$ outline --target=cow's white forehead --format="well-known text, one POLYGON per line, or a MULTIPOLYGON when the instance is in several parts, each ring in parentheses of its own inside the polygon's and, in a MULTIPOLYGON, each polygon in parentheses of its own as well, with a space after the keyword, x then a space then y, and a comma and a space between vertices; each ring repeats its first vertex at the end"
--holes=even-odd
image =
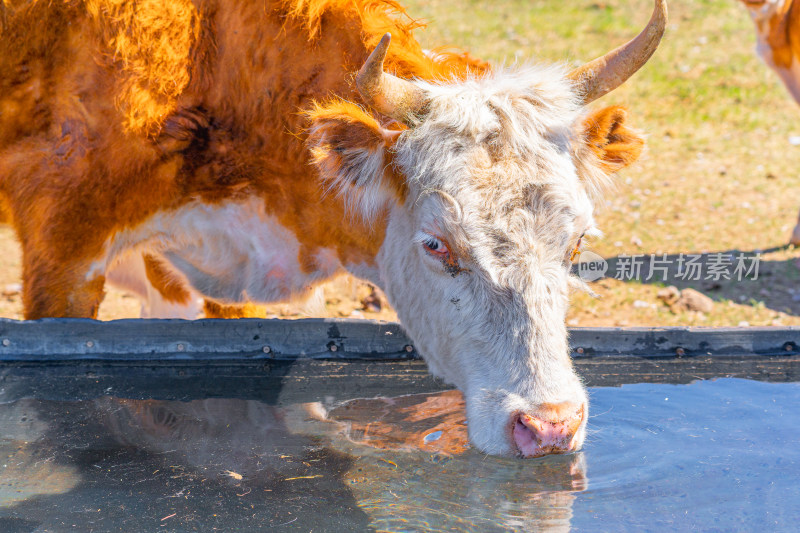
MULTIPOLYGON (((484 147, 492 157, 501 159, 506 165, 508 172, 513 171, 513 162, 521 165, 537 163, 550 159, 554 148, 564 148, 572 133, 573 126, 581 111, 580 99, 566 75, 566 71, 561 66, 549 66, 497 71, 478 78, 458 81, 450 84, 438 84, 415 81, 429 96, 424 117, 419 124, 402 136, 397 148, 399 162, 410 180, 420 180, 425 186, 436 186, 438 181, 446 179, 446 173, 465 166, 476 147, 484 147)), ((546 179, 546 173, 538 173, 542 179, 546 179)))
POLYGON ((425 122, 444 122, 465 133, 478 132, 483 129, 496 127, 499 114, 514 117, 521 132, 530 128, 547 129, 572 121, 581 109, 580 99, 572 84, 567 78, 567 71, 561 64, 539 66, 533 65, 512 69, 500 69, 472 79, 462 80, 449 84, 445 83, 415 82, 427 92, 430 98, 429 112, 425 122), (522 106, 525 101, 533 107, 522 106))
POLYGON ((452 222, 451 232, 460 232, 473 249, 480 248, 483 240, 487 249, 503 250, 502 241, 509 241, 508 249, 530 249, 546 240, 551 251, 560 248, 571 232, 584 230, 576 224, 591 224, 591 204, 576 174, 571 147, 582 108, 580 100, 560 66, 550 66, 498 72, 482 78, 450 84, 418 83, 431 95, 425 117, 417 126, 403 135, 396 147, 396 162, 420 197, 414 204, 432 206, 427 211, 452 222), (447 201, 426 199, 431 193, 443 193, 447 201), (456 204, 453 210, 446 204, 456 204))

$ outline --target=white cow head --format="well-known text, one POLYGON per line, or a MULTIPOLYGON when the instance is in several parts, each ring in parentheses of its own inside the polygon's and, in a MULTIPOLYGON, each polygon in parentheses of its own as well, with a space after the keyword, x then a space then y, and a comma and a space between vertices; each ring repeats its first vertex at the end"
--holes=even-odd
POLYGON ((465 395, 470 438, 479 449, 492 454, 535 456, 578 449, 583 443, 588 412, 587 394, 571 364, 565 322, 570 287, 580 283, 570 274, 571 256, 584 234, 594 229, 592 201, 610 174, 637 159, 644 141, 624 126, 625 112, 620 108, 607 108, 586 116, 582 105, 618 86, 646 62, 657 45, 664 28, 666 5, 657 0, 653 19, 641 35, 628 44, 570 73, 556 67, 498 71, 479 78, 446 83, 400 80, 382 71, 389 39, 387 34, 359 72, 358 85, 363 98, 379 111, 408 127, 390 130, 352 103, 338 102, 318 107, 312 114, 310 145, 321 174, 365 219, 386 224, 384 242, 376 259, 380 283, 433 373, 456 385, 465 395))

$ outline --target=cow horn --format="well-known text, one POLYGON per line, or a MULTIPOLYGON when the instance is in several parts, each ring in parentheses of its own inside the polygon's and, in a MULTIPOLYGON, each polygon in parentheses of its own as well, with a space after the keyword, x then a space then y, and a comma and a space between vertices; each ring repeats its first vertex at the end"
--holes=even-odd
POLYGON ((415 120, 415 115, 424 107, 425 99, 424 91, 408 81, 396 77, 383 71, 383 66, 392 34, 386 33, 367 59, 357 74, 356 83, 359 93, 365 101, 379 112, 407 125, 411 126, 415 120))
POLYGON ((664 32, 667 20, 667 9, 666 0, 655 0, 655 5, 653 13, 647 26, 638 36, 626 44, 574 70, 567 76, 579 86, 584 99, 584 103, 588 103, 597 99, 621 85, 646 63, 655 51, 664 32))

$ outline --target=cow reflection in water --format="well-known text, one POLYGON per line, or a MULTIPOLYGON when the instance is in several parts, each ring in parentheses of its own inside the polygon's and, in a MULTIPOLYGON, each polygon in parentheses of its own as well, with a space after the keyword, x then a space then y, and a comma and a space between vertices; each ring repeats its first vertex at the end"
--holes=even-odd
POLYGON ((285 461, 291 453, 285 450, 303 450, 304 446, 312 444, 307 437, 293 434, 287 429, 283 410, 257 401, 225 399, 194 400, 189 402, 104 398, 96 401, 101 414, 113 436, 122 444, 137 447, 152 453, 170 454, 172 459, 208 473, 209 476, 229 477, 234 481, 279 475, 294 475, 297 466, 294 461, 285 461))
POLYGON ((431 394, 420 394, 388 398, 352 400, 328 410, 316 402, 279 408, 251 400, 211 399, 186 402, 103 398, 95 402, 113 435, 121 442, 154 453, 169 454, 169 460, 182 462, 186 467, 249 484, 262 484, 261 490, 270 490, 269 484, 282 483, 289 479, 342 477, 360 506, 369 515, 377 529, 419 529, 432 525, 479 531, 545 529, 549 531, 569 530, 574 493, 586 488, 585 466, 582 453, 550 457, 525 462, 486 456, 469 447, 462 395, 457 390, 431 394), (325 472, 325 467, 308 460, 310 452, 327 448, 356 457, 346 472, 325 472))

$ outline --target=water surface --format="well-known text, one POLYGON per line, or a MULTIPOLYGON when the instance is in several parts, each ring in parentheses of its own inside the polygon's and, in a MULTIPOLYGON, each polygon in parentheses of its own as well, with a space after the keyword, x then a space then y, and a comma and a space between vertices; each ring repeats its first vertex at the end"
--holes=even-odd
POLYGON ((393 390, 390 398, 343 402, 341 397, 308 403, 282 400, 293 395, 251 399, 240 396, 170 400, 116 396, 113 386, 104 396, 71 400, 41 393, 0 402, 0 531, 474 531, 796 531, 800 518, 800 383, 772 383, 726 378, 680 385, 642 384, 591 388, 590 432, 584 452, 525 461, 484 456, 468 447, 460 395, 454 391, 426 392, 406 397, 393 390))

